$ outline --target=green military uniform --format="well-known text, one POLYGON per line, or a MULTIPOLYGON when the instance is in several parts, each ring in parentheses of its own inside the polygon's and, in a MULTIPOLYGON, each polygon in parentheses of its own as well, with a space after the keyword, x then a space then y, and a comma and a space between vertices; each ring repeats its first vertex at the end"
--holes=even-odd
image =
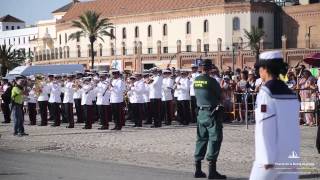
POLYGON ((197 102, 197 106, 199 107, 199 111, 197 119, 197 135, 196 148, 194 156, 196 161, 200 161, 204 159, 207 152, 206 160, 210 161, 217 161, 223 137, 222 127, 222 120, 223 112, 218 111, 213 114, 212 113, 216 107, 220 103, 221 97, 221 90, 220 86, 216 80, 208 75, 203 74, 199 76, 195 79, 194 84, 195 94, 197 102))

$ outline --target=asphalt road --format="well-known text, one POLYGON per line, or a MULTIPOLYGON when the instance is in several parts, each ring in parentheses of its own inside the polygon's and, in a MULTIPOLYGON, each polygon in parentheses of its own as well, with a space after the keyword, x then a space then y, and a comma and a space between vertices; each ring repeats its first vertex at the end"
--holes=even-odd
POLYGON ((45 154, 24 152, 0 151, 0 179, 3 180, 66 180, 189 180, 193 179, 191 173, 187 173, 153 168, 149 168, 127 165, 122 165, 114 163, 81 160, 45 154))

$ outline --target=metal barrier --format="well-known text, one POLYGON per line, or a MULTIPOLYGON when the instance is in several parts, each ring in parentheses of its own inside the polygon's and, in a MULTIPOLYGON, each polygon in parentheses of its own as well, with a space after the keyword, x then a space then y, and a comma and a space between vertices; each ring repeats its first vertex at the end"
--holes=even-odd
POLYGON ((319 97, 318 90, 316 89, 296 89, 295 91, 297 94, 299 98, 300 102, 300 117, 303 116, 303 118, 307 117, 305 116, 309 114, 313 115, 310 117, 313 118, 312 116, 314 116, 314 121, 317 127, 318 125, 318 121, 319 121, 318 117, 319 101, 319 97))
MULTIPOLYGON (((254 120, 255 116, 254 113, 257 93, 246 91, 248 92, 241 93, 237 92, 233 92, 233 97, 231 101, 232 105, 232 110, 228 112, 224 112, 227 114, 231 114, 232 115, 232 119, 235 120, 238 116, 245 121, 246 126, 248 130, 249 120, 249 119, 254 120), (244 117, 242 117, 243 115, 244 113, 244 117), (251 116, 251 118, 248 117, 251 116)), ((309 89, 296 89, 295 91, 297 94, 299 98, 300 104, 300 118, 302 117, 304 118, 306 114, 312 114, 312 119, 314 116, 314 121, 317 127, 319 124, 318 113, 319 113, 318 109, 320 108, 319 97, 320 95, 317 90, 309 89)))

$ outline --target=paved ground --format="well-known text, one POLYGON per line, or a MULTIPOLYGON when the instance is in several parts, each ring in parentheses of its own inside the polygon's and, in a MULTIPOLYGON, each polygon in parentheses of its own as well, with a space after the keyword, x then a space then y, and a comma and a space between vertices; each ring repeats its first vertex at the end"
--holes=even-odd
MULTIPOLYGON (((31 135, 26 137, 16 137, 12 135, 12 124, 0 124, 0 131, 2 135, 0 141, 0 151, 7 151, 9 150, 47 154, 78 160, 89 160, 103 162, 108 162, 124 164, 128 164, 136 166, 149 167, 172 170, 185 174, 185 172, 192 172, 193 155, 195 138, 195 126, 186 127, 180 126, 164 127, 159 129, 126 127, 120 132, 115 132, 110 130, 104 131, 97 130, 98 125, 94 125, 94 129, 90 130, 86 130, 80 129, 84 124, 77 124, 75 129, 66 129, 64 126, 55 128, 52 127, 26 126, 26 131, 31 135)), ((247 131, 243 125, 225 125, 224 132, 224 140, 219 158, 218 167, 219 171, 233 178, 246 178, 249 176, 254 154, 254 148, 253 139, 254 135, 253 126, 249 126, 247 131)), ((316 164, 313 168, 319 169, 320 157, 316 152, 314 147, 314 143, 316 136, 316 128, 302 127, 302 139, 303 137, 301 157, 303 162, 316 164)), ((302 176, 306 179, 310 176, 302 176)), ((113 166, 113 164, 106 164, 108 165, 113 166)))

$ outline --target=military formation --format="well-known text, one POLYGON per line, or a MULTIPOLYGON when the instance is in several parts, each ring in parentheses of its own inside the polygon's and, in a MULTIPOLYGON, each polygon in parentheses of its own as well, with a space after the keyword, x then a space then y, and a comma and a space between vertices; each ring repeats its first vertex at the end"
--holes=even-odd
POLYGON ((157 128, 163 125, 171 125, 174 120, 183 125, 196 122, 196 114, 197 109, 194 94, 193 81, 199 74, 197 65, 190 69, 182 70, 153 68, 143 73, 122 73, 118 70, 112 69, 109 71, 89 71, 82 73, 65 74, 61 75, 55 74, 24 77, 18 76, 12 83, 5 79, 2 80, 3 93, 2 94, 2 108, 5 120, 4 123, 8 123, 12 120, 10 116, 11 112, 10 107, 12 103, 12 88, 20 83, 24 98, 22 103, 23 107, 23 112, 28 114, 31 125, 47 126, 49 121, 54 122, 50 125, 54 127, 59 126, 63 123, 68 123, 67 128, 74 128, 75 123, 84 123, 83 129, 91 129, 93 123, 98 122, 101 124, 100 130, 104 130, 109 129, 109 123, 113 121, 115 125, 111 130, 121 130, 127 120, 133 121, 135 127, 141 127, 145 124, 150 124, 152 128, 157 128), (41 118, 37 121, 37 114, 41 118))

